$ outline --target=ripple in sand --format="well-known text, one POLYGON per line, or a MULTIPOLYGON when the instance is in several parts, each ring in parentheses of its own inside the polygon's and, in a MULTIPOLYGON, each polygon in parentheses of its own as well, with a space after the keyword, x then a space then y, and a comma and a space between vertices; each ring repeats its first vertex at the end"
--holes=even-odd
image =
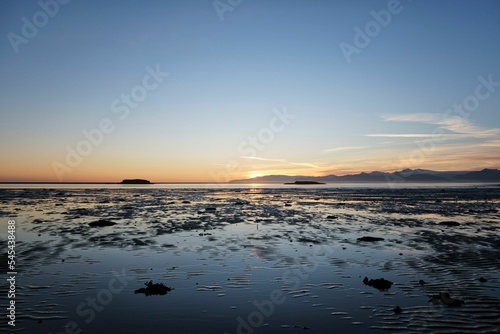
POLYGON ((305 292, 307 293, 294 294, 293 293, 292 298, 299 298, 309 296, 312 294, 309 292, 305 292))
POLYGON ((199 291, 214 291, 222 289, 222 287, 217 285, 206 285, 202 286, 198 286, 197 289, 199 291))
POLYGON ((68 317, 66 316, 60 316, 56 315, 48 316, 37 316, 28 314, 26 315, 25 315, 21 318, 25 318, 37 321, 52 320, 68 319, 68 317))
POLYGON ((320 286, 323 286, 327 288, 328 289, 336 289, 342 288, 346 287, 342 284, 338 283, 321 283, 320 286))
POLYGON ((30 285, 26 285, 26 288, 34 290, 47 289, 52 288, 49 286, 42 286, 30 285))
POLYGON ((188 278, 202 276, 204 276, 208 273, 205 271, 195 271, 191 272, 187 272, 187 274, 188 278))

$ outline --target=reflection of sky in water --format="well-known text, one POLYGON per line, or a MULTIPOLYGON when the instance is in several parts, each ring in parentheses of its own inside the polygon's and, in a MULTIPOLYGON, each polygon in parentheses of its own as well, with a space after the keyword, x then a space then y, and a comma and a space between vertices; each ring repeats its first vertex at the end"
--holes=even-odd
MULTIPOLYGON (((53 299, 74 309, 87 298, 96 296, 99 290, 107 287, 110 278, 109 267, 119 271, 122 266, 133 266, 126 271, 132 280, 123 293, 113 296, 113 302, 96 316, 96 321, 88 325, 84 322, 86 318, 70 312, 67 316, 77 319, 89 333, 105 328, 102 321, 119 324, 123 332, 140 327, 136 320, 129 322, 123 319, 123 314, 136 314, 150 328, 166 326, 172 328, 186 329, 186 323, 194 328, 217 329, 224 325, 228 331, 235 325, 237 316, 244 316, 255 310, 254 300, 261 302, 268 299, 274 289, 284 292, 285 304, 275 306, 276 312, 266 322, 275 326, 299 324, 317 329, 322 321, 326 329, 333 325, 330 313, 340 310, 347 313, 344 320, 338 315, 334 325, 349 328, 353 321, 366 321, 367 312, 358 308, 366 298, 361 292, 368 290, 357 277, 364 271, 359 268, 346 271, 342 277, 334 271, 335 267, 328 264, 326 256, 318 256, 320 262, 317 267, 301 268, 300 261, 288 267, 269 268, 264 261, 246 252, 220 264, 203 253, 185 253, 178 255, 151 253, 124 257, 124 253, 119 251, 105 251, 98 254, 88 251, 81 254, 83 258, 97 254, 100 262, 82 265, 79 261, 69 261, 44 268, 43 272, 55 274, 51 275, 44 274, 47 279, 37 279, 38 284, 52 286, 56 284, 67 285, 70 291, 78 291, 75 296, 65 296, 53 299), (131 292, 150 279, 156 282, 165 282, 176 289, 164 297, 136 295, 131 292), (358 283, 356 287, 348 287, 352 283, 349 275, 358 283), (349 303, 345 304, 345 298, 349 298, 349 303), (329 282, 336 286, 331 289, 329 282), (289 317, 293 313, 293 323, 289 317)), ((47 295, 41 295, 39 301, 47 301, 47 295)), ((383 294, 374 291, 372 298, 383 294)))
MULTIPOLYGON (((404 192, 383 192, 379 190, 317 190, 255 189, 230 190, 122 189, 32 190, 0 191, 0 210, 3 217, 17 220, 19 275, 19 324, 31 332, 58 332, 69 321, 74 321, 87 333, 108 333, 110 325, 120 333, 153 332, 236 332, 239 316, 245 319, 257 309, 253 302, 268 300, 273 291, 283 291, 285 303, 274 306, 273 316, 265 317, 260 333, 275 333, 297 325, 308 327, 315 333, 365 331, 374 326, 371 332, 388 332, 380 328, 391 326, 422 330, 421 323, 428 323, 439 314, 451 312, 456 316, 469 317, 467 308, 449 311, 429 304, 428 295, 448 290, 480 309, 474 298, 486 300, 488 309, 498 309, 499 291, 498 263, 493 256, 482 258, 477 269, 468 257, 486 255, 484 251, 496 236, 499 219, 497 192, 487 201, 478 201, 468 192, 443 195, 423 190, 413 197, 404 192), (94 297, 114 278, 110 271, 126 269, 130 283, 88 324, 75 310, 88 298, 94 297), (176 289, 165 296, 146 296, 132 293, 149 280, 163 283, 176 289), (389 291, 382 292, 362 284, 364 276, 391 280, 395 283, 389 291), (112 227, 90 229, 87 223, 98 219, 110 219, 118 224, 112 227), (362 235, 380 236, 386 239, 376 243, 362 243, 355 240, 362 235), (435 223, 450 220, 459 222, 461 226, 449 231, 435 223), (461 262, 463 266, 436 262, 442 255, 461 262), (486 275, 493 290, 486 290, 476 279, 486 275), (448 252, 455 241, 471 249, 448 252), (396 304, 409 310, 397 317, 392 310, 396 304), (428 286, 418 285, 420 279, 430 282, 428 286), (205 210, 215 206, 215 213, 205 210), (142 247, 135 240, 146 243, 142 247)), ((3 228, 0 235, 4 241, 7 234, 3 228)))

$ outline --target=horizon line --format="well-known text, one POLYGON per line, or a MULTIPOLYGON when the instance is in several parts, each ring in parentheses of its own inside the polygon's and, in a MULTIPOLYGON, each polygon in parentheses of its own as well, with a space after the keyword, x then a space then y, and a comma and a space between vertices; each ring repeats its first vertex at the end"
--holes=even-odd
MULTIPOLYGON (((480 169, 466 170, 449 170, 443 171, 418 168, 413 169, 411 168, 407 168, 399 170, 382 172, 376 170, 368 172, 364 171, 355 173, 339 175, 333 174, 329 174, 320 176, 302 175, 272 174, 262 175, 254 178, 236 179, 230 180, 226 182, 208 181, 153 181, 147 180, 153 184, 222 184, 240 181, 248 181, 254 179, 260 179, 266 177, 274 176, 297 177, 305 177, 318 178, 331 176, 335 176, 339 177, 356 175, 364 173, 393 173, 402 172, 406 170, 410 170, 414 171, 421 170, 444 173, 463 172, 465 173, 470 172, 479 172, 485 170, 500 170, 497 168, 485 168, 480 169)), ((121 181, 50 181, 0 181, 0 184, 122 184, 121 181)), ((127 185, 135 185, 133 184, 124 184, 127 185)))

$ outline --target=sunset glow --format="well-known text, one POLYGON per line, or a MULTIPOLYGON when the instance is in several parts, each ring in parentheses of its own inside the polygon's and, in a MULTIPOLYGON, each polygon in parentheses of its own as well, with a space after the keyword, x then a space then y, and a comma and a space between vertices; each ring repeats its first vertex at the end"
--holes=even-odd
POLYGON ((250 178, 255 178, 263 176, 263 174, 261 173, 251 173, 249 177, 250 178))
POLYGON ((387 1, 363 2, 310 1, 282 2, 252 1, 220 14, 210 3, 177 1, 154 2, 150 6, 137 2, 71 2, 60 7, 58 13, 32 37, 23 38, 23 16, 29 20, 42 8, 35 2, 7 1, 0 12, 3 46, 0 50, 0 111, 0 151, 3 155, 0 181, 89 182, 117 182, 125 178, 143 178, 158 182, 219 182, 275 174, 316 176, 423 168, 443 171, 500 168, 500 86, 500 43, 496 43, 500 29, 500 7, 496 1, 465 2, 452 6, 445 2, 402 1, 395 7, 387 24, 377 24, 376 13, 389 13, 387 1), (363 31, 373 25, 378 33, 363 31))

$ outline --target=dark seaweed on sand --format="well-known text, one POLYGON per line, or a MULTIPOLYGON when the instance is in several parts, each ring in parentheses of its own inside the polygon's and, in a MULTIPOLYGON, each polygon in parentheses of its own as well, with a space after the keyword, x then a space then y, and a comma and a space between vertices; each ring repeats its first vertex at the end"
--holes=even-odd
POLYGON ((384 241, 384 238, 377 237, 365 236, 364 236, 357 239, 358 241, 369 242, 384 241))
POLYGON ((150 281, 146 283, 145 282, 146 288, 141 288, 134 291, 135 294, 142 293, 143 293, 147 296, 154 295, 164 295, 171 291, 173 289, 167 286, 166 286, 162 283, 153 283, 153 281, 150 281))
POLYGON ((435 303, 433 304, 441 303, 447 306, 452 307, 459 307, 463 305, 464 301, 459 299, 453 298, 451 297, 449 293, 445 292, 444 292, 439 293, 439 294, 431 296, 430 300, 429 301, 435 303))
POLYGON ((106 220, 98 220, 87 224, 91 227, 103 227, 116 225, 116 223, 106 220))
POLYGON ((363 281, 364 284, 375 288, 382 291, 385 291, 391 288, 393 282, 386 280, 382 278, 378 279, 368 279, 366 276, 363 281))

